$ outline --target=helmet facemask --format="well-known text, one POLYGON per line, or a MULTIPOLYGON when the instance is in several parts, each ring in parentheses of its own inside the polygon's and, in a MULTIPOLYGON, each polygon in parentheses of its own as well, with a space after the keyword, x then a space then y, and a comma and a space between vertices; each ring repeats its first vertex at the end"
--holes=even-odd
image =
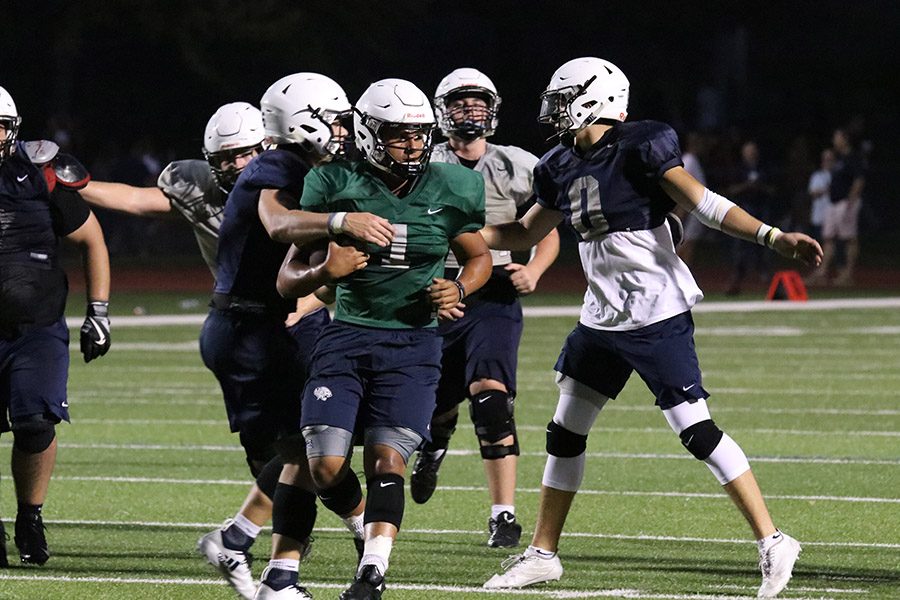
POLYGON ((12 155, 17 138, 21 121, 21 117, 17 116, 10 116, 0 116, 0 123, 4 128, 6 132, 6 136, 4 140, 0 141, 0 162, 4 161, 12 155))
POLYGON ((398 123, 386 122, 369 115, 357 111, 362 127, 355 133, 364 143, 367 137, 372 137, 373 149, 365 154, 368 162, 379 169, 405 179, 417 177, 423 173, 428 164, 433 147, 434 123, 398 123), (397 160, 388 149, 402 152, 407 155, 408 160, 397 160), (415 147, 417 141, 421 143, 421 149, 415 147), (409 144, 413 141, 413 147, 409 144))
MULTIPOLYGON (((564 145, 571 146, 574 142, 574 137, 578 130, 591 124, 596 120, 596 116, 590 115, 584 118, 580 125, 576 125, 572 115, 573 106, 579 97, 584 95, 586 90, 597 77, 592 77, 583 84, 548 90, 541 94, 541 107, 538 119, 539 123, 552 126, 554 132, 546 141, 551 142, 557 139, 564 145)), ((586 104, 581 110, 588 110, 592 107, 586 104)))
POLYGON ((438 109, 440 126, 444 135, 448 137, 452 136, 468 141, 493 135, 497 125, 499 105, 501 101, 500 97, 489 89, 467 87, 454 90, 444 96, 436 98, 435 104, 438 109), (485 104, 470 101, 466 103, 466 99, 480 100, 485 104))
POLYGON ((237 161, 242 158, 251 158, 263 151, 263 144, 253 146, 222 149, 214 152, 209 152, 204 148, 203 152, 217 184, 225 193, 229 193, 233 188, 238 177, 246 165, 238 166, 237 161))

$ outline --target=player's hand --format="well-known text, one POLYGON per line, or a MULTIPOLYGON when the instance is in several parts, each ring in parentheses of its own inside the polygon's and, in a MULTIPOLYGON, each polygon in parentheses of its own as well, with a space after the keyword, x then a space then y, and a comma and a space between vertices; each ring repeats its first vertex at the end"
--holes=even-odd
POLYGON ((439 311, 443 310, 448 311, 458 305, 462 299, 462 295, 459 288, 453 280, 438 278, 434 278, 432 285, 426 288, 433 306, 439 311))
POLYGON ((773 245, 773 249, 783 256, 798 260, 810 266, 818 267, 822 263, 823 255, 823 251, 819 243, 811 237, 805 234, 797 232, 787 232, 782 234, 776 238, 773 245))
POLYGON ((438 309, 437 316, 440 321, 456 321, 464 316, 464 312, 465 304, 461 303, 457 303, 457 305, 452 308, 447 310, 443 309, 438 309))
POLYGON ((519 295, 527 295, 535 291, 539 280, 540 276, 535 274, 528 266, 516 263, 511 263, 505 266, 505 270, 511 273, 510 280, 519 295))
POLYGON ((374 243, 382 247, 390 245, 394 235, 394 229, 388 220, 368 212, 348 212, 341 225, 341 232, 363 241, 374 243))
POLYGON ((369 255, 359 250, 355 247, 351 245, 343 246, 331 241, 328 246, 327 255, 322 268, 330 280, 336 280, 366 267, 369 255))
POLYGON ((86 317, 80 331, 80 348, 86 363, 98 357, 106 354, 110 347, 110 324, 108 316, 108 302, 95 301, 88 303, 86 317))

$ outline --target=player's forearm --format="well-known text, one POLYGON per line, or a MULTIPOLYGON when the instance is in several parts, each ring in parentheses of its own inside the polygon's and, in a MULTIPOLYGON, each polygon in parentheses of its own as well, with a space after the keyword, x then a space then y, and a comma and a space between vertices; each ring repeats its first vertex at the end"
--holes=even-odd
POLYGON ((557 230, 554 229, 532 248, 532 254, 527 266, 535 275, 540 276, 549 268, 558 256, 559 250, 559 235, 557 230))
POLYGON ((463 264, 457 280, 462 284, 465 290, 465 294, 469 295, 482 287, 490 277, 493 267, 491 254, 488 252, 469 257, 463 264))
POLYGON ((107 247, 98 225, 96 234, 89 236, 85 242, 81 245, 84 269, 87 301, 108 301, 110 294, 110 268, 107 247))
POLYGON ((263 190, 260 195, 258 210, 261 221, 269 236, 277 242, 293 244, 301 246, 328 236, 327 220, 329 215, 302 211, 288 206, 295 205, 285 192, 273 190, 263 190))
POLYGON ((147 216, 171 213, 171 204, 162 191, 155 187, 137 187, 125 184, 109 182, 91 181, 86 187, 79 191, 82 197, 90 204, 107 209, 140 216, 147 216))
POLYGON ((522 225, 519 221, 487 226, 480 231, 490 249, 501 250, 527 251, 539 241, 539 238, 522 225))
POLYGON ((322 265, 314 267, 298 260, 285 261, 278 274, 277 281, 277 291, 284 298, 300 298, 313 293, 320 287, 332 282, 322 265))

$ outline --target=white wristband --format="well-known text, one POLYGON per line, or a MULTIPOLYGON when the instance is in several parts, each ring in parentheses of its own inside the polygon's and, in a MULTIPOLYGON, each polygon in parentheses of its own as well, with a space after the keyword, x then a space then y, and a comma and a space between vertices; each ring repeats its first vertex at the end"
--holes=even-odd
POLYGON ((713 192, 707 188, 704 192, 702 199, 692 212, 700 222, 709 227, 716 230, 721 230, 721 225, 727 213, 735 204, 726 198, 713 192))
POLYGON ((766 236, 774 228, 764 223, 760 225, 760 226, 756 234, 756 243, 762 246, 766 246, 766 236))
POLYGON ((327 220, 327 230, 330 235, 338 235, 343 233, 343 223, 347 214, 346 212, 336 212, 330 214, 327 220))

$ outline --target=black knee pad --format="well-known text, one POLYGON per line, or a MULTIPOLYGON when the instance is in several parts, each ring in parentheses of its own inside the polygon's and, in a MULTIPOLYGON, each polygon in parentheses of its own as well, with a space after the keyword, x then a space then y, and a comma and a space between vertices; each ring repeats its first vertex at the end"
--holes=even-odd
POLYGON ((315 522, 317 510, 315 493, 282 483, 278 483, 275 490, 272 518, 272 533, 288 536, 299 543, 309 538, 315 522))
POLYGON ((367 491, 366 506, 364 516, 364 523, 385 522, 393 524, 399 529, 402 521, 405 505, 404 480, 402 476, 394 474, 383 474, 372 477, 367 480, 367 491))
POLYGON ((318 496, 325 507, 339 516, 345 516, 351 513, 359 504, 362 500, 362 492, 360 483, 356 473, 348 469, 347 472, 335 486, 328 488, 318 490, 318 496))
POLYGON ((481 446, 481 454, 484 459, 492 460, 502 458, 509 455, 518 455, 519 451, 517 435, 514 418, 514 406, 513 397, 506 392, 499 390, 485 390, 472 397, 470 403, 470 415, 474 425, 476 434, 479 440, 490 445, 481 446), (513 444, 506 446, 495 445, 498 441, 509 436, 513 436, 513 444))
POLYGON ((55 437, 55 425, 59 422, 43 415, 32 415, 24 420, 12 423, 12 428, 14 439, 13 445, 16 450, 27 454, 39 454, 45 451, 52 443, 55 437))
POLYGON ((546 449, 547 453, 553 456, 564 458, 569 458, 578 456, 586 451, 586 447, 587 435, 581 435, 568 430, 555 422, 553 421, 548 423, 546 431, 546 449))
POLYGON ((271 500, 273 500, 276 488, 283 466, 283 462, 278 455, 265 465, 256 477, 256 484, 260 491, 271 500))
POLYGON ((706 460, 712 453, 718 445, 725 433, 717 427, 712 419, 708 419, 694 424, 683 430, 680 434, 680 438, 683 446, 696 458, 700 460, 706 460))

